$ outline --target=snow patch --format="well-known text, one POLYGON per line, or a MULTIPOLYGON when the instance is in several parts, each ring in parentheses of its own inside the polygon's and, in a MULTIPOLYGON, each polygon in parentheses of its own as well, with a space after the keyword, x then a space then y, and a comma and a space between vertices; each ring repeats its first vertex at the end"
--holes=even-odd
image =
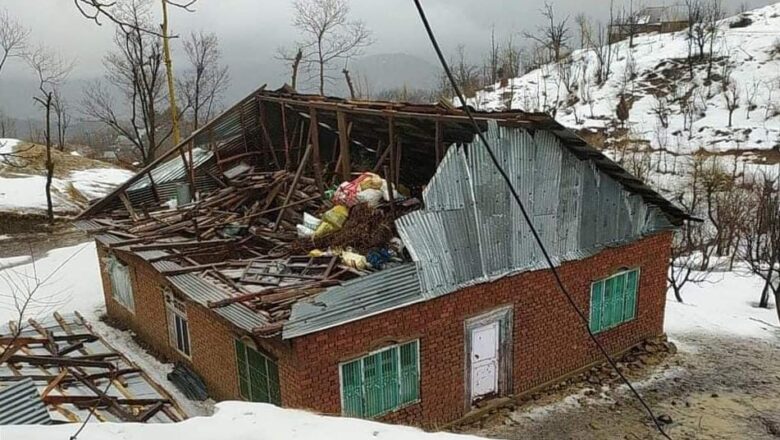
POLYGON ((668 293, 665 321, 665 330, 671 337, 678 334, 695 333, 717 334, 740 337, 775 338, 780 332, 780 326, 773 299, 770 297, 770 310, 756 307, 763 287, 763 280, 739 267, 733 272, 714 273, 708 281, 700 284, 685 284, 682 294, 684 303, 677 302, 672 293, 668 293))
MULTIPOLYGON (((190 440, 319 440, 324 439, 357 440, 373 439, 380 440, 477 440, 479 437, 442 433, 428 433, 416 428, 385 424, 365 420, 319 415, 299 410, 283 409, 267 404, 236 402, 224 402, 217 404, 216 414, 210 417, 198 417, 174 424, 117 424, 113 423, 91 424, 81 433, 78 440, 137 440, 179 438, 190 440)), ((53 426, 22 426, 0 427, 0 438, 19 440, 40 440, 58 438, 67 439, 74 433, 75 425, 53 426)))

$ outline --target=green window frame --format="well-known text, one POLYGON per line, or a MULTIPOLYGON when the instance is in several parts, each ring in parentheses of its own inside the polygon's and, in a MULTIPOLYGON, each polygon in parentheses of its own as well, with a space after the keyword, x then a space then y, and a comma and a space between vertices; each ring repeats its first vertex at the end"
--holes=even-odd
POLYGON ((398 409, 418 401, 420 397, 419 384, 420 380, 419 339, 379 350, 360 358, 340 364, 340 373, 342 414, 349 417, 372 418, 398 409))
POLYGON ((235 340, 235 346, 238 370, 240 396, 247 401, 269 403, 280 406, 281 402, 278 370, 278 366, 273 360, 239 340, 235 340))
POLYGON ((589 325, 592 332, 597 333, 613 328, 621 324, 633 320, 636 316, 637 298, 640 270, 636 268, 622 271, 609 277, 593 282, 591 286, 590 317, 589 325))

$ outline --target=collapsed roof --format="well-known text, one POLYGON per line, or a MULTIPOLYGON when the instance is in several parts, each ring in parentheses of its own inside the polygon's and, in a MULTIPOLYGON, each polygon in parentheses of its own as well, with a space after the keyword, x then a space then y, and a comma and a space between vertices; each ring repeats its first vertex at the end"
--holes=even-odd
POLYGON ((187 417, 170 395, 143 371, 92 331, 91 326, 77 313, 71 316, 63 316, 55 313, 52 320, 38 321, 31 319, 20 328, 18 323, 11 323, 0 330, 0 424, 48 424, 54 422, 83 422, 94 409, 94 420, 108 422, 178 422, 187 417))
MULTIPOLYGON (((211 309, 242 330, 259 336, 296 335, 309 331, 287 332, 286 325, 305 325, 328 312, 310 304, 351 291, 350 302, 361 296, 372 306, 356 305, 364 314, 431 297, 423 291, 435 288, 439 294, 471 280, 447 280, 451 285, 430 287, 437 274, 424 274, 419 266, 425 232, 397 218, 424 208, 417 199, 425 197, 426 206, 433 195, 425 188, 436 174, 444 188, 469 179, 469 171, 456 163, 475 147, 473 128, 464 112, 445 104, 429 105, 350 100, 295 93, 285 88, 272 92, 261 88, 196 132, 83 213, 77 225, 97 236, 111 251, 131 253, 151 263, 183 295, 211 309), (333 256, 309 256, 308 249, 336 244, 326 240, 307 247, 296 236, 296 224, 301 222, 304 212, 322 213, 332 205, 324 196, 331 184, 350 180, 362 172, 375 172, 385 177, 390 187, 402 189, 408 197, 405 201, 390 199, 377 208, 378 214, 365 215, 345 228, 363 228, 367 222, 390 236, 401 235, 412 254, 399 253, 389 268, 380 272, 349 267, 333 256), (194 201, 171 208, 170 200, 182 195, 182 183, 198 195, 194 201), (400 281, 405 290, 387 293, 387 277, 400 281), (450 164, 447 173, 438 167, 443 161, 450 164)), ((569 156, 616 182, 615 188, 652 207, 667 226, 680 225, 687 217, 685 213, 545 114, 515 112, 475 113, 481 131, 516 133, 550 133, 569 156)), ((338 245, 360 245, 349 240, 367 240, 363 235, 338 241, 338 245)), ((515 142, 502 147, 523 149, 523 144, 515 142)), ((559 160, 559 168, 570 164, 559 160)), ((372 247, 383 247, 373 239, 372 247)), ((448 198, 447 191, 436 197, 448 198)))

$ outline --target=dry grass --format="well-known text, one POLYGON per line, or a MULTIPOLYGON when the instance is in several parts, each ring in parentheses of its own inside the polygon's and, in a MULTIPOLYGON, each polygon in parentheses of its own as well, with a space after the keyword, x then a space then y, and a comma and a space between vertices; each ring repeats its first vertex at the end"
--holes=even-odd
MULTIPOLYGON (((21 168, 11 167, 0 168, 0 175, 5 174, 16 174, 20 173, 38 175, 46 175, 46 150, 45 146, 27 143, 21 143, 16 149, 19 158, 18 161, 22 166, 21 168)), ((67 152, 62 152, 52 149, 52 157, 54 164, 54 176, 58 178, 62 178, 66 177, 73 171, 97 168, 111 168, 113 165, 103 162, 79 156, 74 156, 67 152)))

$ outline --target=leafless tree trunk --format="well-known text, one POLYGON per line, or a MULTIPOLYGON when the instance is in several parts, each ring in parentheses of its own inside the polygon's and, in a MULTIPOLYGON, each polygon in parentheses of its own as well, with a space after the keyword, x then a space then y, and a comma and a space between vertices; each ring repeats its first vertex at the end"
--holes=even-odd
MULTIPOLYGON (((347 0, 294 0, 293 7, 295 12, 293 24, 301 33, 301 40, 296 43, 301 53, 300 62, 309 76, 308 80, 314 80, 320 94, 324 96, 326 83, 335 80, 335 63, 361 54, 363 49, 372 43, 371 34, 363 22, 349 19, 350 8, 347 0)), ((297 86, 297 57, 289 56, 289 51, 280 48, 281 59, 293 62, 293 87, 297 86)))
POLYGON ((7 61, 11 58, 23 57, 26 47, 30 31, 11 16, 8 11, 4 9, 0 9, 0 51, 0 73, 7 61))
POLYGON ((760 300, 759 307, 768 308, 768 296, 770 292, 774 295, 778 316, 780 320, 780 189, 777 176, 770 176, 767 172, 754 185, 751 203, 751 217, 747 224, 747 229, 744 241, 744 258, 753 273, 761 278, 765 284, 760 300))
POLYGON ((172 128, 162 113, 166 108, 166 101, 163 58, 161 37, 143 30, 150 27, 147 23, 152 19, 149 0, 127 0, 115 14, 124 22, 133 23, 132 27, 117 27, 114 39, 116 50, 105 57, 104 62, 106 82, 113 86, 125 103, 125 109, 115 103, 113 94, 101 82, 85 90, 84 113, 88 118, 103 123, 117 134, 126 138, 133 144, 137 153, 143 164, 151 163, 158 155, 164 144, 172 135, 172 128))
POLYGON ((739 107, 741 96, 740 90, 735 81, 729 79, 728 81, 724 81, 723 96, 728 112, 728 128, 732 127, 733 115, 734 113, 739 107))
POLYGON ((345 67, 342 71, 345 77, 346 84, 347 84, 351 99, 356 99, 356 95, 355 88, 352 81, 349 70, 345 67))
POLYGON ((70 126, 71 118, 66 100, 62 96, 59 90, 55 89, 52 104, 52 108, 55 114, 56 118, 57 144, 57 149, 60 151, 64 151, 67 140, 67 132, 70 126))
POLYGON ((544 48, 548 50, 552 61, 557 61, 561 59, 563 49, 566 47, 570 38, 568 25, 569 15, 560 21, 556 19, 554 5, 546 1, 541 11, 541 13, 545 20, 545 25, 537 27, 537 33, 524 32, 524 36, 539 43, 544 48))
POLYGON ((44 135, 46 147, 46 181, 45 190, 47 201, 47 214, 50 224, 54 221, 53 205, 51 193, 51 188, 54 171, 54 165, 51 152, 53 146, 51 132, 51 114, 53 106, 53 96, 57 93, 57 89, 65 79, 73 66, 65 63, 46 48, 40 47, 27 55, 28 64, 35 71, 38 81, 38 95, 32 98, 45 109, 44 129, 44 135))
POLYGON ((207 34, 193 32, 184 43, 184 49, 189 65, 184 78, 180 83, 186 98, 186 108, 190 108, 194 131, 198 129, 202 122, 210 120, 223 95, 229 85, 229 75, 227 66, 221 66, 221 52, 216 34, 211 33, 207 34))

